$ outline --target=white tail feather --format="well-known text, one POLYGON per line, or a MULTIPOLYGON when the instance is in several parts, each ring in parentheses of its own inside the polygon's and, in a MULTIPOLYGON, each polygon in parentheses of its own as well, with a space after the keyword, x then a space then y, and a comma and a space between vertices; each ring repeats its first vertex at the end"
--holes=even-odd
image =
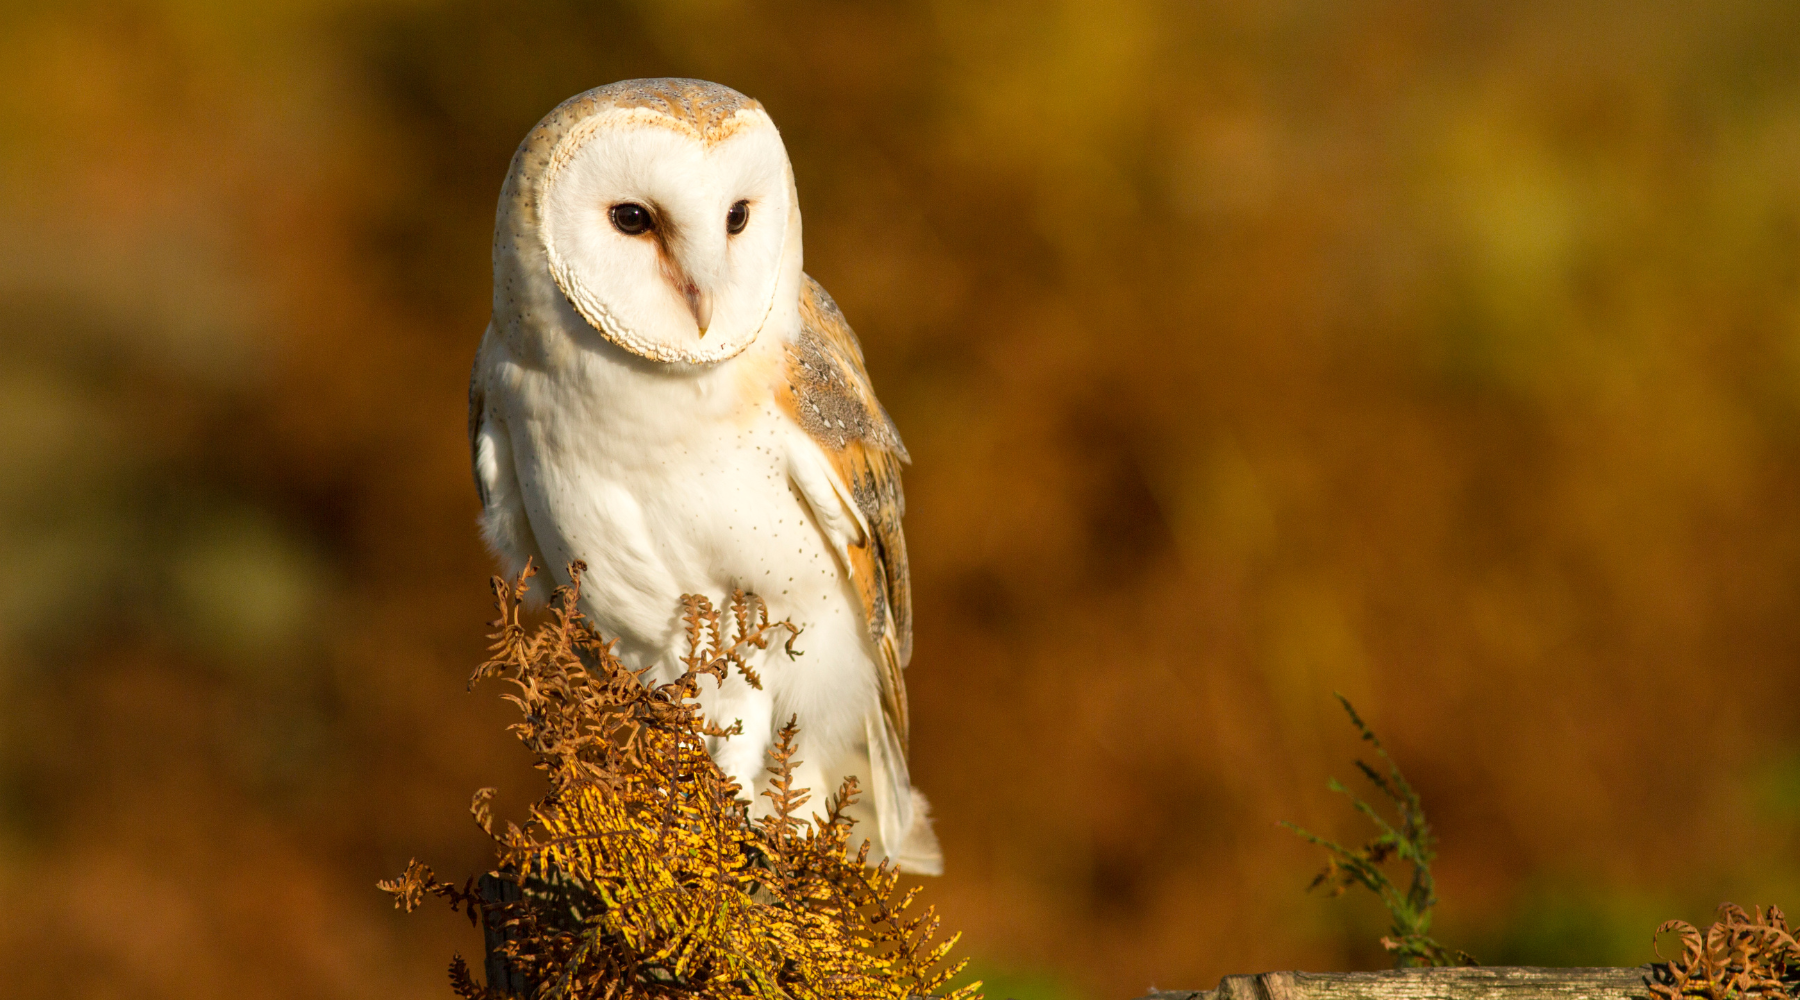
POLYGON ((929 802, 916 787, 910 790, 911 806, 911 821, 903 839, 893 857, 903 872, 921 875, 942 875, 943 865, 941 850, 931 824, 929 802))

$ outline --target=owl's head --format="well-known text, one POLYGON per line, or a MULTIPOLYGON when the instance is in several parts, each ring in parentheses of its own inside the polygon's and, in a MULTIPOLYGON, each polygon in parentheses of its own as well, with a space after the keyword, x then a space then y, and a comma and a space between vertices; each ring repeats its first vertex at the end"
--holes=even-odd
POLYGON ((720 85, 695 80, 657 79, 619 82, 572 97, 544 118, 519 147, 500 198, 495 245, 495 318, 572 309, 605 339, 636 355, 658 362, 710 363, 733 357, 754 342, 783 297, 797 300, 801 264, 799 211, 789 161, 776 126, 757 102, 720 85))

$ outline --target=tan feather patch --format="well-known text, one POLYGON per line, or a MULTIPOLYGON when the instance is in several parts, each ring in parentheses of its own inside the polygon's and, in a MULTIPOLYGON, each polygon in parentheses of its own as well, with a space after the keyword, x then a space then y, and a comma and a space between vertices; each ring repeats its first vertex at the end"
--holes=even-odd
POLYGON ((621 107, 641 107, 651 109, 692 128, 707 142, 716 141, 736 130, 735 120, 739 110, 761 110, 760 103, 732 89, 707 81, 673 78, 627 81, 613 86, 620 88, 609 95, 614 104, 621 107))
POLYGON ((740 112, 762 112, 760 103, 730 88, 709 81, 675 78, 654 78, 622 81, 588 91, 567 100, 544 119, 546 124, 554 122, 567 129, 609 107, 644 112, 644 123, 667 126, 689 134, 710 145, 728 138, 739 130, 744 122, 740 112))

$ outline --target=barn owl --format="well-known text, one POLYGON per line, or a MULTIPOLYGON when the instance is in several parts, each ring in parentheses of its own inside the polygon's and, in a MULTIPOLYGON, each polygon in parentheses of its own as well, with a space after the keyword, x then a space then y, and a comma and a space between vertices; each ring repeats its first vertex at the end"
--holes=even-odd
POLYGON ((942 864, 923 796, 909 783, 907 703, 902 672, 910 658, 911 612, 899 468, 909 459, 897 431, 871 389, 858 342, 829 294, 802 271, 801 217, 791 167, 777 127, 759 103, 716 83, 675 79, 624 81, 584 92, 552 110, 525 138, 513 158, 497 209, 492 319, 478 349, 470 389, 470 439, 484 538, 512 573, 531 560, 565 582, 569 562, 585 561, 581 607, 618 644, 625 662, 664 679, 677 675, 686 645, 678 614, 682 594, 720 595, 742 586, 803 629, 795 659, 773 648, 759 663, 761 690, 736 677, 702 689, 707 716, 743 730, 710 746, 715 759, 765 814, 768 754, 778 727, 795 715, 801 724, 795 785, 812 789, 817 805, 850 774, 865 788, 857 832, 872 841, 871 860, 887 856, 909 872, 937 874, 942 864))

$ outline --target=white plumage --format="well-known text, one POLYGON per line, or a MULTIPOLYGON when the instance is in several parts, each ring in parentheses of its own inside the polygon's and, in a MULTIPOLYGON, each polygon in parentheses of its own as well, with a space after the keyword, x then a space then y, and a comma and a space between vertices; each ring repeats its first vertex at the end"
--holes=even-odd
POLYGON ((800 217, 791 169, 777 129, 759 104, 715 83, 645 79, 608 85, 570 99, 539 122, 516 153, 496 212, 494 316, 478 352, 471 383, 470 437, 485 538, 513 573, 531 558, 564 581, 571 560, 586 562, 581 604, 633 664, 673 677, 686 646, 678 615, 682 593, 722 596, 741 586, 802 627, 798 660, 772 649, 757 662, 761 691, 735 677, 701 696, 710 718, 744 723, 742 736, 716 741, 712 754, 766 812, 767 754, 777 727, 795 715, 801 726, 796 784, 812 789, 817 808, 852 773, 866 791, 857 832, 909 871, 936 874, 942 867, 923 798, 909 783, 904 667, 910 655, 910 607, 899 473, 906 451, 868 384, 856 339, 825 291, 802 273, 800 217))

